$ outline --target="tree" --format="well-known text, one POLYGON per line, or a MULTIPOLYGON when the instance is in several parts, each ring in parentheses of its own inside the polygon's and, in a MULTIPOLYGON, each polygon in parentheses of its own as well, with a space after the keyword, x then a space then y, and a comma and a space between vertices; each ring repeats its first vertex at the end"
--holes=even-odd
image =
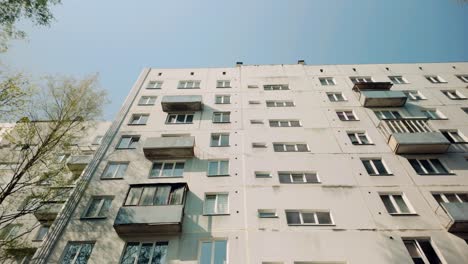
POLYGON ((34 25, 45 26, 49 26, 52 21, 53 21, 54 17, 50 9, 53 6, 61 3, 61 0, 0 0, 0 51, 5 51, 8 46, 8 41, 13 38, 23 38, 27 35, 23 31, 16 29, 16 24, 22 19, 29 19, 34 25))
MULTIPOLYGON (((57 159, 62 154, 66 152, 73 154, 73 145, 81 136, 84 130, 93 125, 93 121, 101 115, 103 106, 107 101, 105 92, 98 87, 97 75, 95 75, 79 80, 68 77, 48 77, 40 87, 37 93, 22 90, 20 85, 24 83, 20 77, 5 78, 1 84, 0 94, 4 95, 1 100, 10 104, 0 104, 0 113, 4 112, 11 116, 23 116, 1 142, 0 159, 12 165, 5 175, 0 175, 5 182, 0 184, 0 235, 3 228, 9 228, 23 216, 37 212, 48 204, 43 201, 50 201, 64 195, 63 188, 51 188, 44 185, 59 187, 67 186, 76 179, 70 177, 66 164, 57 159)), ((0 248, 7 248, 18 247, 21 236, 31 231, 34 227, 12 235, 0 244, 0 248)))

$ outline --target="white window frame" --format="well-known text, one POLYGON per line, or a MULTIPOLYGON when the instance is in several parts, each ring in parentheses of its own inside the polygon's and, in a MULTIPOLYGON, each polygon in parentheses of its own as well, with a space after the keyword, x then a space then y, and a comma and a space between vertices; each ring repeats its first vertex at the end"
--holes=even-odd
MULTIPOLYGON (((444 169, 446 170, 442 172, 439 172, 436 166, 432 163, 431 158, 427 158, 423 159, 414 158, 409 160, 414 160, 418 163, 420 167, 425 173, 423 174, 418 174, 421 175, 446 175, 451 174, 450 170, 447 168, 443 162, 436 158, 444 169), (433 170, 434 171, 436 171, 436 173, 429 173, 427 169, 421 162, 421 160, 423 160, 427 161, 433 170)), ((417 171, 411 166, 415 171, 417 174, 417 171)))
POLYGON ((344 121, 359 121, 359 119, 353 110, 337 110, 336 113, 339 119, 339 120, 344 121), (341 115, 340 117, 339 113, 343 113, 343 118, 345 119, 341 119, 341 115), (350 119, 351 116, 355 118, 354 119, 350 119))
POLYGON ((266 106, 269 107, 295 107, 295 105, 294 101, 288 100, 266 100, 266 106), (274 105, 268 105, 269 103, 274 105), (291 105, 288 105, 289 104, 291 105))
POLYGON ((230 104, 231 102, 231 96, 229 95, 215 95, 215 104, 230 104), (219 99, 221 100, 218 100, 219 99))
POLYGON ((142 114, 138 113, 139 114, 132 114, 132 115, 128 124, 129 125, 146 125, 148 121, 149 117, 149 114, 143 113, 142 114))
POLYGON ((277 218, 279 217, 277 213, 276 209, 259 209, 257 210, 258 218, 277 218))
POLYGON ((413 207, 404 193, 379 193, 379 196, 381 200, 384 207, 386 207, 382 199, 382 196, 388 196, 389 199, 393 207, 398 212, 393 213, 387 212, 391 215, 415 215, 416 213, 413 207), (401 196, 402 199, 409 211, 410 212, 402 212, 401 209, 395 199, 394 196, 401 196))
POLYGON ((229 80, 217 80, 216 87, 217 88, 231 88, 231 81, 229 80))
POLYGON ((231 112, 213 112, 212 123, 230 123, 230 116, 231 112), (219 115, 219 120, 221 121, 215 121, 217 115, 219 115))
POLYGON ((229 159, 221 159, 217 160, 208 160, 207 175, 207 176, 211 177, 222 176, 229 176, 230 174, 229 175, 230 168, 230 164, 229 159), (209 171, 210 165, 210 163, 214 163, 216 162, 217 164, 217 170, 216 174, 210 174, 210 169, 209 171), (222 174, 221 171, 221 166, 222 162, 227 162, 227 174, 222 174))
POLYGON ((165 124, 193 124, 193 122, 195 115, 194 113, 168 113, 165 124), (180 116, 184 116, 184 121, 179 123, 177 121, 179 117, 180 116), (175 115, 174 122, 169 122, 169 120, 175 115), (189 116, 192 116, 192 120, 193 121, 189 122, 187 120, 189 116))
POLYGON ((333 86, 337 84, 334 77, 319 77, 319 80, 322 86, 333 86))
POLYGON ((215 243, 213 242, 218 241, 226 241, 226 262, 222 264, 228 264, 229 262, 229 242, 228 238, 213 238, 211 239, 203 239, 199 241, 198 252, 198 262, 196 263, 201 263, 202 251, 202 244, 208 242, 212 243, 211 244, 211 254, 210 263, 208 264, 215 264, 214 254, 215 252, 214 247, 215 243))
POLYGON ((395 84, 407 84, 409 83, 403 76, 399 75, 395 75, 393 76, 388 76, 388 77, 394 85, 395 84))
POLYGON ((332 102, 343 102, 347 101, 347 99, 343 94, 342 92, 326 92, 327 96, 331 103, 332 102), (341 95, 341 99, 340 97, 341 95), (333 101, 332 99, 333 97, 333 101))
POLYGON ((461 75, 456 75, 458 79, 459 78, 462 82, 467 83, 468 83, 468 73, 467 75, 463 74, 461 75))
POLYGON ((210 147, 228 147, 230 146, 229 142, 230 138, 230 134, 228 133, 212 133, 210 136, 210 147), (227 144, 225 145, 222 144, 223 140, 222 139, 223 137, 227 137, 227 144), (218 138, 216 143, 213 138, 215 136, 219 137, 218 138), (217 144, 212 144, 215 143, 217 144))
POLYGON ((109 217, 107 215, 103 216, 99 216, 102 210, 106 200, 110 200, 111 203, 107 209, 107 214, 108 214, 111 207, 114 196, 98 195, 99 196, 91 196, 89 201, 84 211, 83 210, 83 215, 80 217, 83 219, 101 219, 109 217), (88 216, 87 213, 94 200, 98 200, 96 199, 101 199, 101 200, 98 205, 98 210, 96 211, 96 215, 94 215, 88 216))
POLYGON ((364 164, 364 161, 369 161, 373 171, 373 173, 369 173, 369 175, 373 176, 377 176, 384 175, 384 176, 393 175, 391 171, 389 170, 387 165, 386 164, 383 159, 379 158, 361 158, 361 161, 367 173, 367 170, 364 164), (383 166, 386 171, 386 173, 379 173, 379 172, 376 165, 374 163, 375 160, 380 160, 383 166))
POLYGON ((273 91, 286 90, 290 90, 288 84, 266 84, 268 85, 264 85, 263 87, 265 91, 273 91))
POLYGON ((442 90, 441 92, 448 98, 452 100, 463 100, 467 98, 457 90, 442 90))
POLYGON ((147 84, 146 89, 161 89, 163 84, 163 81, 149 81, 148 86, 147 84))
POLYGON ((400 111, 396 110, 375 110, 373 111, 379 119, 384 120, 397 120, 403 118, 403 116, 400 111), (401 117, 399 117, 396 115, 395 114, 396 112, 401 117))
POLYGON ((307 143, 302 143, 304 142, 298 143, 290 143, 274 142, 273 144, 273 148, 274 152, 310 152, 310 149, 307 143), (298 146, 299 144, 304 145, 307 147, 307 151, 299 151, 298 146), (275 151, 275 145, 282 145, 283 147, 283 151, 275 151), (294 146, 294 151, 288 151, 286 146, 294 146))
POLYGON ((439 131, 445 135, 443 136, 448 136, 452 139, 451 143, 453 144, 462 143, 466 143, 468 142, 466 138, 462 133, 457 130, 441 130, 439 131), (461 138, 461 142, 458 138, 457 137, 461 138))
POLYGON ((368 136, 367 132, 363 131, 348 131, 346 132, 348 136, 348 137, 353 145, 373 145, 373 143, 369 136, 368 136), (349 136, 350 135, 354 135, 354 136, 357 140, 358 144, 354 144, 349 136), (360 137, 360 136, 364 136, 367 139, 368 143, 363 143, 360 137))
POLYGON ((418 90, 406 90, 404 91, 403 91, 411 101, 415 101, 426 100, 427 98, 418 90))
POLYGON ((283 119, 272 119, 268 121, 270 122, 269 123, 270 127, 298 127, 302 127, 302 124, 300 120, 294 119, 289 120, 283 119), (293 122, 297 122, 300 124, 297 126, 293 126, 292 123, 293 122), (276 126, 272 126, 272 123, 276 123, 278 125, 276 126))
POLYGON ((254 174, 256 178, 272 178, 272 173, 269 171, 255 171, 254 174))
POLYGON ((439 195, 445 204, 446 203, 453 203, 453 202, 449 200, 446 196, 447 195, 454 195, 454 196, 458 201, 458 203, 464 203, 463 199, 461 199, 459 195, 468 195, 467 193, 459 192, 454 193, 450 192, 444 192, 446 193, 439 192, 435 192, 431 194, 434 196, 435 195, 439 195))
POLYGON ((209 215, 207 216, 216 215, 229 215, 230 210, 229 205, 230 205, 229 198, 229 193, 227 192, 219 192, 215 193, 205 193, 203 211, 203 215, 209 215), (205 207, 206 201, 206 197, 208 196, 212 196, 215 195, 216 197, 214 204, 214 208, 213 213, 207 213, 206 206, 205 207), (218 208, 218 202, 219 198, 217 198, 221 195, 226 195, 227 197, 226 212, 217 212, 218 208))
POLYGON ((129 165, 129 162, 108 162, 102 174, 100 179, 121 179, 124 177, 116 177, 117 174, 121 168, 121 167, 125 166, 123 173, 125 175, 129 165), (104 175, 106 175, 111 166, 117 166, 117 167, 112 175, 112 177, 104 177, 104 175))
POLYGON ((264 121, 262 120, 256 119, 252 119, 251 121, 250 119, 250 124, 264 124, 264 121))
MULTIPOLYGON (((68 241, 62 254, 61 260, 60 262, 61 264, 63 260, 67 253, 69 249, 72 244, 79 245, 77 252, 71 262, 71 264, 75 264, 81 252, 82 247, 83 249, 84 244, 91 244, 91 249, 89 257, 91 257, 91 255, 95 245, 95 241, 68 241)), ((90 259, 88 258, 86 261, 87 261, 90 259)))
MULTIPOLYGON (((284 184, 320 184, 321 182, 318 173, 314 171, 278 171, 278 177, 280 177, 280 174, 289 174, 290 183, 284 181, 284 184), (314 174, 317 180, 316 182, 308 182, 306 176, 306 174, 314 174), (302 174, 302 181, 298 182, 299 181, 295 181, 293 175, 299 175, 297 174, 302 174)), ((280 181, 280 183, 283 183, 283 182, 280 181)))
POLYGON ((122 263, 122 261, 125 256, 126 251, 129 243, 139 243, 138 247, 138 251, 136 253, 135 262, 133 263, 138 263, 139 258, 142 245, 143 244, 147 244, 152 243, 151 254, 149 257, 150 260, 152 260, 155 249, 157 243, 166 243, 166 259, 167 257, 167 253, 169 246, 169 241, 130 241, 125 243, 125 246, 121 255, 121 257, 119 263, 122 263))
POLYGON ((263 142, 252 142, 252 148, 267 148, 267 143, 263 142))
POLYGON ((122 135, 117 145, 116 149, 134 149, 136 148, 138 143, 139 143, 141 137, 136 135, 122 135), (120 146, 122 142, 123 139, 124 141, 124 138, 129 138, 130 140, 127 146, 120 146))
POLYGON ((155 105, 156 99, 157 101, 157 96, 148 96, 144 95, 146 96, 141 96, 138 103, 139 106, 144 106, 155 105))
POLYGON ((150 171, 149 178, 152 179, 171 178, 182 178, 185 170, 185 161, 183 160, 177 160, 163 161, 157 160, 159 161, 153 161, 150 171), (164 169, 164 167, 168 164, 172 164, 171 175, 169 176, 165 176, 163 175, 164 169), (182 175, 174 175, 174 171, 175 173, 177 163, 182 163, 184 166, 182 171, 182 175), (161 165, 161 168, 159 173, 157 176, 153 175, 152 174, 153 170, 153 166, 158 163, 162 164, 161 165))
POLYGON ((178 84, 177 89, 200 89, 201 80, 180 80, 178 84), (191 84, 190 86, 188 85, 191 84))
POLYGON ((373 78, 370 76, 352 76, 354 77, 350 77, 350 79, 354 84, 359 83, 370 83, 374 82, 373 78))
POLYGON ((434 84, 446 83, 448 82, 444 80, 444 79, 439 76, 435 75, 426 75, 425 78, 430 82, 434 84))
MULTIPOLYGON (((405 244, 405 242, 412 242, 412 244, 414 244, 417 250, 419 255, 420 255, 422 260, 423 260, 424 264, 433 264, 435 263, 431 263, 425 254, 425 253, 422 249, 419 243, 423 240, 429 242, 431 246, 433 251, 436 253, 437 257, 441 262, 441 263, 445 263, 441 257, 440 253, 438 251, 434 245, 431 239, 413 238, 402 238, 403 243, 407 252, 408 252, 408 256, 410 254, 407 248, 405 244)), ((411 260, 412 258, 412 256, 410 255, 411 260)))
POLYGON ((286 223, 290 226, 331 226, 335 225, 335 224, 331 211, 327 210, 290 210, 288 209, 284 211, 287 216, 287 212, 298 212, 299 214, 300 223, 298 224, 294 224, 286 223), (331 223, 323 224, 319 223, 317 214, 318 212, 323 213, 328 213, 330 217, 331 223), (303 214, 303 213, 312 214, 314 215, 314 222, 316 223, 304 223, 303 214))

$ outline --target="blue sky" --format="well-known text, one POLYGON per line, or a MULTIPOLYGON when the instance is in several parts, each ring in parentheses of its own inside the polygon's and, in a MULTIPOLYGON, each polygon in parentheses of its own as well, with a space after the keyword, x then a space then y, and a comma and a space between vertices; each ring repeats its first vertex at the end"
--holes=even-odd
POLYGON ((65 74, 79 77, 96 72, 100 74, 101 85, 108 91, 112 102, 105 108, 105 119, 112 119, 119 109, 126 95, 143 67, 168 68, 193 67, 218 67, 233 66, 237 60, 248 64, 269 64, 294 63, 299 59, 305 59, 308 64, 327 64, 468 61, 468 4, 462 4, 460 0, 287 0, 236 0, 163 1, 149 0, 128 1, 114 0, 64 0, 62 5, 54 8, 56 20, 50 27, 22 26, 29 36, 29 41, 15 41, 7 54, 0 55, 0 59, 15 69, 24 70, 36 76, 48 74, 65 74))

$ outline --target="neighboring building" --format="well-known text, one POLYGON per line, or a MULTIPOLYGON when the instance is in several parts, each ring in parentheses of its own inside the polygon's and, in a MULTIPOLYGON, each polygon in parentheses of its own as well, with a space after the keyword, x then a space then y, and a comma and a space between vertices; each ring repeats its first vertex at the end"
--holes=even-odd
MULTIPOLYGON (((71 146, 59 154, 54 162, 64 164, 60 168, 68 167, 59 176, 59 183, 52 181, 38 181, 9 196, 2 205, 0 212, 3 220, 8 219, 7 215, 13 215, 22 212, 26 213, 13 221, 9 221, 0 223, 0 263, 28 263, 36 250, 47 236, 48 231, 61 211, 64 204, 73 191, 82 172, 92 158, 102 138, 112 123, 100 121, 89 125, 71 146), (44 192, 44 189, 51 192, 50 199, 45 201, 31 198, 32 195, 44 192)), ((4 187, 9 183, 16 167, 22 146, 12 144, 4 137, 0 142, 0 186, 4 187)), ((2 124, 0 127, 7 127, 10 133, 15 135, 15 124, 2 124)), ((46 122, 38 122, 38 127, 48 124, 46 122)), ((37 175, 38 179, 43 175, 37 175)))
POLYGON ((466 144, 468 133, 468 63, 443 63, 309 66, 302 62, 296 65, 238 65, 234 68, 186 69, 144 69, 129 94, 119 114, 103 140, 103 144, 82 176, 88 186, 66 203, 66 212, 35 256, 37 263, 95 263, 274 264, 449 263, 468 263, 468 157, 466 144))

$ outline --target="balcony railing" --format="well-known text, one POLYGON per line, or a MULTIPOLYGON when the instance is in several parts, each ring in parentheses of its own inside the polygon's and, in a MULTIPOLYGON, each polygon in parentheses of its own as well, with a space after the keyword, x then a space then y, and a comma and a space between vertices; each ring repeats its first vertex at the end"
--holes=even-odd
POLYGON ((386 139, 388 144, 395 153, 400 154, 434 153, 442 153, 446 152, 450 145, 450 142, 444 137, 442 133, 432 129, 428 122, 427 118, 404 118, 400 119, 383 120, 379 123, 378 127, 386 139))
POLYGON ((447 231, 456 233, 461 232, 468 232, 468 203, 441 203, 439 207, 437 208, 435 212, 438 216, 447 230, 447 231))
POLYGON ((163 97, 161 102, 162 108, 164 112, 168 112, 189 111, 198 111, 202 110, 202 96, 200 95, 179 95, 175 96, 165 96, 163 97))
POLYGON ((34 215, 38 221, 51 221, 55 220, 55 219, 61 210, 62 208, 64 203, 60 202, 45 202, 38 210, 34 212, 34 215))
POLYGON ((195 137, 191 136, 183 136, 179 137, 159 137, 147 138, 143 146, 143 150, 145 155, 148 159, 165 158, 189 158, 194 156, 195 137))
POLYGON ((70 170, 71 171, 77 173, 81 173, 84 169, 89 163, 92 159, 93 156, 91 155, 73 155, 75 156, 70 156, 67 161, 67 166, 70 170))
POLYGON ((359 100, 363 106, 368 107, 400 107, 406 104, 407 98, 406 94, 401 91, 391 91, 392 83, 388 82, 365 82, 361 83, 357 83, 354 85, 353 90, 359 93, 359 100))

